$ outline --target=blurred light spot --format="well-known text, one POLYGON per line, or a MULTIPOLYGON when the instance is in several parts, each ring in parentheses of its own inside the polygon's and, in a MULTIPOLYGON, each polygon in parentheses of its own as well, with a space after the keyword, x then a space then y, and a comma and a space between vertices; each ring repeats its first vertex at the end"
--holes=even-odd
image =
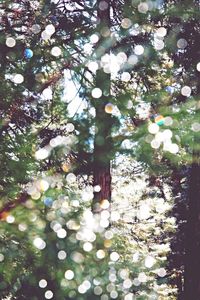
POLYGON ((1 263, 4 259, 4 256, 1 252, 0 254, 0 261, 1 263))
POLYGON ((112 244, 112 241, 110 240, 105 240, 104 243, 104 247, 106 248, 110 248, 112 244))
POLYGON ((81 253, 77 252, 74 252, 71 254, 71 258, 74 262, 78 263, 82 263, 84 261, 84 257, 81 253))
POLYGON ((99 9, 102 10, 102 11, 107 9, 108 7, 108 3, 105 1, 100 1, 99 5, 99 9))
POLYGON ((93 284, 97 286, 101 284, 101 282, 98 278, 94 278, 93 280, 93 284))
POLYGON ((115 262, 118 261, 120 256, 119 255, 117 252, 112 252, 110 255, 110 259, 115 262))
POLYGON ((22 231, 23 232, 27 230, 27 225, 24 223, 20 223, 18 226, 19 231, 22 231))
POLYGON ((113 238, 113 234, 112 231, 108 230, 105 232, 105 238, 108 239, 112 239, 113 238))
POLYGON ((155 136, 155 139, 150 142, 156 141, 160 143, 163 142, 163 137, 164 139, 163 134, 162 132, 158 132, 155 136))
POLYGON ((15 76, 14 74, 13 81, 13 82, 17 84, 21 84, 24 80, 24 77, 20 74, 16 74, 15 76))
POLYGON ((171 144, 172 144, 171 140, 165 140, 163 146, 163 150, 166 151, 170 151, 171 144))
POLYGON ((86 43, 83 48, 84 52, 88 55, 92 54, 93 45, 89 43, 86 43))
POLYGON ((158 268, 157 275, 160 277, 165 277, 166 275, 167 274, 165 269, 164 268, 160 268, 159 270, 158 268))
POLYGON ((68 123, 65 127, 65 128, 67 131, 68 132, 73 132, 75 128, 75 127, 72 123, 68 123))
POLYGON ((134 53, 137 55, 142 55, 144 52, 144 47, 141 45, 136 45, 134 48, 134 53))
POLYGON ((74 277, 74 272, 71 270, 67 270, 64 275, 67 280, 72 280, 74 277))
POLYGON ((100 251, 99 249, 96 253, 97 258, 99 259, 103 259, 105 256, 105 251, 100 249, 100 251))
POLYGON ((192 129, 195 133, 196 132, 200 131, 200 123, 195 122, 195 123, 192 124, 192 129))
POLYGON ((145 283, 147 281, 147 277, 145 273, 144 272, 140 272, 142 273, 139 273, 138 279, 141 283, 145 283))
POLYGON ((51 207, 53 203, 53 199, 50 197, 45 197, 43 201, 46 206, 51 207))
POLYGON ((58 259, 60 260, 64 260, 67 256, 66 252, 63 250, 62 250, 58 252, 58 259))
POLYGON ((33 51, 31 49, 27 48, 24 50, 24 54, 25 58, 29 59, 33 57, 33 51))
POLYGON ((90 38, 90 42, 94 44, 98 42, 99 40, 99 35, 97 34, 92 34, 90 38))
POLYGON ((55 33, 55 29, 54 25, 50 24, 46 26, 45 29, 46 33, 49 35, 53 35, 55 33))
POLYGON ((156 262, 154 258, 151 256, 147 256, 145 260, 145 267, 149 268, 153 268, 152 267, 155 263, 156 262))
POLYGON ((97 295, 101 295, 103 291, 101 287, 97 286, 94 288, 94 294, 97 295))
POLYGON ((173 123, 173 119, 169 116, 167 117, 165 117, 164 120, 164 125, 167 126, 171 126, 173 123))
POLYGON ((176 89, 172 86, 167 86, 165 89, 168 93, 173 94, 175 90, 176 89))
POLYGON ((100 202, 100 207, 103 209, 108 209, 110 205, 109 201, 105 199, 100 202))
POLYGON ((148 127, 148 129, 149 133, 154 134, 156 134, 159 130, 159 126, 157 124, 153 123, 151 123, 148 127))
POLYGON ((105 294, 101 296, 100 300, 109 300, 109 297, 105 294))
POLYGON ((85 242, 83 245, 83 250, 87 252, 90 252, 93 248, 93 247, 92 243, 88 242, 85 242))
POLYGON ((7 47, 11 47, 11 48, 15 46, 16 44, 16 40, 14 38, 10 37, 9 36, 6 40, 6 45, 7 47))
POLYGON ((83 294, 87 292, 87 288, 83 285, 81 284, 78 288, 78 292, 81 294, 83 294))
POLYGON ((155 139, 154 138, 151 142, 151 147, 154 149, 158 149, 159 148, 161 144, 159 140, 155 139))
POLYGON ((163 140, 170 140, 172 138, 173 134, 171 130, 169 129, 167 129, 162 132, 163 138, 163 140))
POLYGON ((31 198, 35 200, 37 200, 41 197, 41 193, 40 192, 36 190, 36 191, 31 194, 31 198))
POLYGON ((57 136, 56 137, 51 139, 49 143, 49 145, 53 148, 54 148, 61 145, 63 143, 63 139, 62 136, 59 135, 57 136))
POLYGON ((82 284, 87 290, 91 288, 91 284, 89 280, 84 280, 82 284))
POLYGON ((122 28, 127 29, 131 27, 132 25, 132 21, 128 18, 124 18, 123 20, 122 18, 121 26, 122 28))
POLYGON ((45 40, 46 41, 50 39, 51 38, 51 34, 50 36, 45 30, 43 32, 42 30, 41 36, 42 40, 45 40))
POLYGON ((102 95, 102 90, 99 88, 94 88, 92 91, 92 97, 95 98, 100 98, 102 95))
POLYGON ((127 60, 127 56, 125 52, 119 52, 117 55, 117 59, 119 64, 124 64, 127 60))
POLYGON ((47 285, 47 281, 45 279, 41 279, 39 282, 39 287, 41 288, 45 288, 47 285))
POLYGON ((11 215, 8 215, 6 218, 6 222, 12 224, 10 223, 14 223, 15 219, 15 217, 11 215))
POLYGON ((141 13, 147 13, 148 9, 149 9, 148 4, 147 2, 141 2, 138 6, 138 11, 141 13))
POLYGON ((51 54, 56 57, 60 56, 62 53, 61 49, 58 47, 56 46, 51 49, 51 54))
POLYGON ((110 297, 113 299, 117 299, 118 295, 117 291, 114 290, 110 292, 110 297))
POLYGON ((31 31, 36 34, 40 32, 41 30, 41 26, 38 24, 33 24, 31 28, 31 31))
POLYGON ((167 32, 166 28, 162 27, 158 28, 156 31, 156 35, 160 37, 162 37, 166 36, 167 32))
POLYGON ((75 182, 76 182, 76 175, 72 173, 69 173, 66 177, 67 182, 71 184, 75 182))
POLYGON ((173 154, 175 154, 179 152, 179 146, 177 144, 173 143, 172 143, 169 149, 169 151, 173 154))
POLYGON ((56 232, 58 238, 61 238, 62 239, 66 237, 67 235, 67 233, 65 229, 61 228, 56 232))
POLYGON ((188 97, 191 95, 191 91, 192 91, 190 87, 188 86, 184 86, 183 88, 182 86, 181 93, 182 95, 188 97))
POLYGON ((131 65, 133 65, 137 64, 138 60, 138 57, 137 56, 133 54, 134 55, 130 55, 128 59, 128 63, 131 65))
POLYGON ((47 290, 45 293, 45 298, 48 299, 52 299, 53 297, 53 292, 51 290, 47 290))
POLYGON ((44 100, 51 100, 53 96, 52 90, 49 86, 48 88, 44 89, 41 95, 44 100))
POLYGON ((134 300, 134 294, 132 293, 128 293, 130 294, 125 295, 124 300, 134 300))
POLYGON ((155 123, 160 126, 164 124, 164 117, 161 115, 156 115, 154 121, 155 119, 155 123))
POLYGON ((69 228, 67 229, 74 230, 79 230, 80 228, 80 224, 78 224, 76 220, 70 219, 72 220, 69 220, 66 224, 66 226, 69 228))
POLYGON ((198 64, 197 62, 196 68, 199 73, 200 71, 200 61, 198 64))
POLYGON ((43 179, 39 181, 39 189, 44 192, 45 191, 47 191, 49 187, 49 185, 48 181, 47 181, 43 179))
POLYGON ((37 249, 42 250, 46 247, 46 242, 42 239, 39 237, 38 237, 33 240, 33 244, 37 249))
POLYGON ((162 50, 165 46, 164 42, 162 40, 156 39, 155 38, 153 45, 154 43, 154 48, 159 51, 160 50, 162 50))
POLYGON ((36 74, 35 75, 35 80, 38 82, 44 82, 45 78, 44 79, 44 74, 42 73, 38 73, 36 74))
POLYGON ((88 68, 91 72, 96 73, 96 71, 97 71, 99 67, 97 62, 91 62, 89 63, 88 64, 88 68))
POLYGON ((62 166, 62 170, 67 173, 70 169, 70 165, 67 163, 63 163, 62 166))
POLYGON ((79 200, 72 200, 71 202, 71 206, 74 207, 79 207, 80 205, 80 204, 79 200))
POLYGON ((186 40, 182 38, 178 40, 177 43, 177 47, 181 49, 185 49, 186 48, 188 44, 186 40))
POLYGON ((101 187, 98 185, 97 185, 93 187, 94 192, 100 192, 101 191, 101 187))
POLYGON ((138 278, 136 278, 133 280, 133 284, 136 286, 139 286, 141 282, 140 282, 138 278))
POLYGON ((105 106, 105 112, 109 114, 112 114, 114 107, 115 106, 111 103, 107 103, 105 106))
POLYGON ((123 72, 121 75, 121 80, 125 82, 126 82, 130 81, 131 77, 130 73, 128 72, 123 72))
POLYGON ((132 285, 132 281, 131 280, 127 278, 128 279, 125 279, 123 283, 123 287, 126 289, 129 289, 132 285))
POLYGON ((41 160, 46 159, 49 155, 49 151, 47 149, 43 148, 39 149, 37 152, 36 150, 35 157, 37 160, 41 160))

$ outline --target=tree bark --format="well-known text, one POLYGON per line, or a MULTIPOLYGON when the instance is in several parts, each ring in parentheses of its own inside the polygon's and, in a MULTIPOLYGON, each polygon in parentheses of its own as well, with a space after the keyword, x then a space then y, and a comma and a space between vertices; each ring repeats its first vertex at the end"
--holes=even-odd
MULTIPOLYGON (((99 185, 100 191, 94 192, 94 211, 95 209, 99 210, 99 205, 98 205, 100 201, 106 199, 109 201, 111 200, 111 178, 110 163, 112 156, 113 152, 113 148, 111 134, 112 123, 112 119, 111 115, 105 112, 105 106, 109 101, 107 96, 101 96, 103 97, 95 101, 98 101, 97 105, 95 105, 96 111, 95 127, 96 131, 94 140, 93 167, 93 183, 94 187, 99 185)), ((99 70, 97 76, 97 86, 101 88, 103 92, 110 87, 110 77, 108 78, 108 74, 103 73, 103 71, 99 70), (105 83, 108 85, 105 87, 105 83)))
MULTIPOLYGON (((192 164, 190 173, 189 196, 188 218, 187 222, 186 245, 185 267, 184 284, 184 300, 200 300, 200 164, 197 160, 192 164)), ((199 158, 195 155, 197 159, 199 158)))
MULTIPOLYGON (((100 191, 94 191, 93 211, 99 211, 99 204, 101 200, 106 199, 110 202, 111 196, 111 181, 110 162, 112 154, 112 140, 111 136, 112 120, 112 115, 105 113, 105 105, 112 100, 110 100, 110 89, 111 83, 110 78, 110 74, 105 73, 102 69, 98 69, 96 77, 96 87, 100 88, 102 92, 102 96, 98 99, 94 99, 94 106, 96 110, 95 125, 94 152, 93 153, 93 186, 100 186, 100 191)), ((100 33, 107 31, 109 33, 110 21, 110 0, 103 1, 104 4, 102 8, 102 1, 98 0, 97 3, 97 8, 98 24, 97 28, 100 33)), ((105 43, 107 46, 107 38, 109 41, 109 35, 108 33, 108 37, 101 36, 98 46, 103 49, 102 54, 99 55, 98 48, 96 49, 98 57, 105 54, 105 53, 109 53, 109 47, 104 47, 105 43)))

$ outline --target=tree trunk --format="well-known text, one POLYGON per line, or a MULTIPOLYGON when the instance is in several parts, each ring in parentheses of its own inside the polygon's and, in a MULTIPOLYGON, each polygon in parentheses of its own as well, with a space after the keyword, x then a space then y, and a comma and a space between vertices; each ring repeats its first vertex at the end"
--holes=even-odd
MULTIPOLYGON (((187 226, 186 239, 186 248, 185 265, 184 288, 184 300, 200 300, 200 164, 195 161, 191 167, 190 179, 189 190, 189 201, 187 226)), ((195 155, 197 159, 199 158, 195 155)))
POLYGON ((99 202, 100 201, 104 199, 110 200, 111 196, 111 182, 110 165, 108 161, 107 166, 100 166, 95 168, 94 173, 94 186, 95 186, 99 185, 101 188, 100 192, 94 192, 94 194, 95 200, 99 202))
MULTIPOLYGON (((95 137, 94 141, 93 168, 93 177, 94 175, 93 183, 94 187, 99 186, 101 191, 94 191, 94 201, 93 206, 94 210, 99 210, 99 205, 98 205, 100 201, 106 199, 110 202, 111 196, 111 182, 110 161, 112 157, 113 152, 113 148, 111 134, 112 123, 112 119, 111 115, 105 112, 105 106, 108 102, 108 96, 102 96, 101 98, 94 101, 98 101, 97 105, 95 105, 96 111, 95 129, 96 129, 95 137)), ((110 77, 101 70, 97 73, 97 86, 101 88, 103 92, 109 88, 110 90, 110 77)))
MULTIPOLYGON (((200 141, 200 137, 199 132, 193 132, 193 162, 191 166, 190 173, 189 181, 188 200, 188 214, 187 219, 186 242, 186 248, 184 278, 184 283, 183 300, 200 300, 200 147, 199 149, 200 141)), ((196 85, 197 90, 196 95, 200 96, 200 84, 197 80, 196 85)), ((198 106, 196 106, 196 112, 197 116, 199 115, 198 106)), ((194 41, 198 44, 198 39, 194 41)))
MULTIPOLYGON (((93 100, 95 109, 96 109, 95 126, 94 150, 93 157, 93 184, 100 187, 100 191, 94 191, 93 211, 100 211, 99 202, 104 199, 110 201, 111 197, 111 180, 110 163, 112 152, 112 141, 111 137, 112 119, 112 115, 105 113, 105 105, 111 101, 110 96, 110 74, 105 73, 102 69, 97 71, 96 80, 96 87, 100 88, 102 92, 101 98, 93 100)), ((110 5, 109 0, 103 1, 98 0, 97 3, 98 26, 97 27, 99 33, 108 31, 108 37, 101 36, 98 46, 100 47, 96 49, 97 53, 97 56, 102 56, 101 55, 109 52, 108 42, 109 40, 110 14, 110 5), (99 53, 99 49, 103 49, 103 51, 99 53), (102 8, 102 3, 104 4, 102 8)))

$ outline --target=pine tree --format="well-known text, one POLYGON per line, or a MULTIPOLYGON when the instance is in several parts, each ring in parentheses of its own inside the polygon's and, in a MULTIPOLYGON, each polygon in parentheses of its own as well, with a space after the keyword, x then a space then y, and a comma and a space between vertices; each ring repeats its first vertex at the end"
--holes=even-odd
MULTIPOLYGON (((109 231, 105 233, 108 238, 98 237, 96 246, 83 265, 83 248, 90 246, 89 236, 76 241, 74 230, 80 226, 79 221, 81 217, 83 208, 77 211, 76 193, 64 189, 63 185, 70 186, 69 182, 74 180, 74 175, 70 173, 63 178, 63 172, 68 172, 68 164, 64 161, 68 158, 69 150, 69 144, 76 151, 75 135, 71 134, 72 123, 65 124, 66 107, 60 100, 61 91, 57 88, 52 96, 52 88, 60 79, 64 69, 73 69, 74 75, 79 81, 82 75, 82 69, 85 65, 85 55, 76 56, 80 53, 79 48, 93 30, 97 30, 98 26, 92 24, 88 17, 82 16, 82 9, 78 7, 79 14, 72 13, 67 7, 65 2, 60 2, 55 5, 46 1, 39 6, 39 15, 37 9, 37 3, 24 2, 20 4, 16 1, 6 3, 2 6, 3 16, 2 43, 3 54, 1 61, 2 74, 6 80, 6 86, 2 80, 3 95, 2 100, 2 113, 3 121, 1 130, 2 146, 2 160, 8 167, 2 175, 2 186, 6 188, 2 193, 3 205, 1 211, 1 219, 9 230, 9 234, 2 233, 3 243, 1 259, 3 262, 5 254, 13 258, 3 263, 4 269, 10 269, 17 263, 16 273, 10 275, 6 272, 2 272, 2 296, 10 295, 19 299, 39 299, 44 296, 49 299, 54 295, 60 299, 66 296, 77 299, 77 289, 79 285, 79 294, 85 293, 91 280, 90 275, 95 276, 98 262, 97 249, 105 258, 104 263, 99 264, 98 272, 103 281, 103 292, 112 292, 105 289, 109 282, 110 257, 115 261, 118 254, 109 249, 111 244, 109 231), (68 272, 71 277, 75 273, 79 280, 68 287, 68 272), (63 275, 63 270, 71 267, 74 271, 69 270, 62 282, 63 289, 60 290, 60 279, 63 275), (15 255, 20 243, 25 247, 19 248, 24 255, 23 261, 15 255), (59 263, 66 255, 65 248, 69 249, 69 258, 63 264, 59 263), (88 274, 87 265, 91 267, 94 260, 94 273, 88 274), (42 30, 41 38, 42 48, 38 42, 38 33, 42 30), (68 197, 74 206, 68 210, 68 197), (62 244, 62 239, 68 232, 69 238, 62 244), (60 60, 60 49, 57 45, 61 46, 64 54, 60 60), (18 32, 18 27, 25 30, 24 37, 22 32, 18 32), (68 230, 61 228, 66 221, 68 230), (42 288, 47 284, 49 289, 44 292, 42 288), (79 34, 78 30, 85 31, 85 36, 79 34), (76 222, 67 224, 72 221, 74 213, 76 222), (48 20, 55 25, 48 26, 48 20), (43 265, 47 265, 47 269, 43 271, 43 265), (61 39, 67 33, 66 40, 61 39), (30 12, 27 20, 26 11, 30 12), (31 225, 36 221, 38 226, 31 225), (64 216, 67 211, 68 220, 64 216), (49 38, 52 34, 52 44, 49 38), (78 45, 73 41, 78 40, 78 45), (17 168, 19 173, 14 173, 17 168)), ((88 125, 95 124, 99 131, 95 135, 95 139, 93 158, 91 169, 94 176, 94 184, 100 184, 103 179, 102 173, 108 172, 108 181, 101 191, 102 196, 96 195, 98 200, 110 197, 110 160, 112 156, 111 128, 116 118, 105 112, 105 106, 110 95, 110 76, 99 70, 92 84, 88 83, 88 79, 84 76, 85 92, 91 98, 91 87, 99 87, 105 98, 98 99, 92 106, 96 107, 97 117, 88 125)), ((100 57, 110 50, 110 37, 100 40, 99 45, 100 57), (105 49, 101 54, 101 47, 106 42, 105 49)), ((93 8, 100 13, 100 28, 104 20, 104 12, 100 12, 100 4, 93 8)), ((98 298, 97 294, 89 291, 85 297, 98 298)), ((139 274, 138 267, 134 266, 132 275, 139 274)), ((117 296, 122 297, 125 292, 119 288, 117 296)), ((103 26, 100 30, 106 34, 110 31, 103 26)), ((97 227, 97 236, 99 230, 103 231, 104 226, 97 227)), ((126 243, 125 238, 121 246, 123 250, 126 243)), ((136 287, 133 291, 137 294, 140 290, 136 287)), ((116 285, 120 287, 121 279, 116 285)), ((89 139, 87 135, 85 142, 89 139)), ((117 268, 121 268, 120 263, 117 268)))

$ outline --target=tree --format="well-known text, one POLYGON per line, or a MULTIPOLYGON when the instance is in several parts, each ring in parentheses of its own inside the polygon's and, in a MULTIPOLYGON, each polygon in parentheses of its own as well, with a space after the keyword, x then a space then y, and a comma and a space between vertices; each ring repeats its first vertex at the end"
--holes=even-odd
MULTIPOLYGON (((84 78, 85 92, 90 95, 91 85, 83 74, 80 66, 85 68, 85 59, 84 55, 77 60, 76 56, 82 43, 82 36, 78 36, 78 29, 85 29, 87 34, 83 41, 88 39, 87 18, 83 17, 79 21, 76 14, 71 14, 64 2, 59 2, 57 7, 45 1, 39 9, 43 14, 37 14, 37 7, 31 7, 31 3, 25 2, 20 4, 16 1, 3 4, 2 8, 4 15, 2 33, 2 74, 5 74, 6 84, 2 83, 3 96, 2 115, 4 119, 1 130, 2 146, 2 161, 10 167, 2 175, 2 186, 7 188, 2 192, 3 205, 1 212, 1 220, 6 221, 6 226, 9 230, 9 235, 3 235, 3 253, 7 253, 7 245, 9 249, 8 253, 13 258, 2 263, 5 271, 17 263, 16 272, 9 277, 7 273, 2 272, 2 295, 10 295, 20 299, 29 297, 36 299, 44 296, 50 299, 55 293, 61 299, 66 296, 77 299, 77 293, 66 286, 67 282, 63 281, 64 290, 59 291, 60 278, 67 263, 75 269, 78 277, 82 270, 83 253, 75 251, 76 247, 82 252, 83 248, 91 247, 91 241, 76 243, 73 231, 79 224, 78 219, 81 214, 74 203, 72 210, 76 215, 77 226, 67 224, 67 231, 61 227, 69 221, 62 215, 67 212, 71 222, 72 217, 67 208, 68 203, 64 197, 69 197, 73 204, 74 193, 64 189, 63 184, 67 185, 74 180, 74 174, 68 173, 66 180, 62 176, 63 172, 68 172, 68 165, 65 161, 68 157, 70 146, 76 150, 75 135, 71 134, 73 127, 71 123, 65 124, 64 105, 60 100, 60 91, 58 86, 53 95, 50 87, 60 80, 63 70, 73 68, 74 76, 78 78, 84 78), (13 253, 21 241, 25 246, 19 250, 26 255, 23 261, 17 258, 13 253), (61 267, 56 258, 62 261, 67 253, 61 249, 69 247, 69 258, 61 267), (52 17, 49 13, 49 6, 55 14, 51 21, 56 26, 48 25, 45 20, 52 17), (44 27, 41 36, 42 48, 38 43, 38 31, 44 27), (62 59, 56 57, 61 56, 57 43, 63 47, 64 54, 62 59), (33 21, 33 26, 26 18, 26 10, 30 11, 30 17, 33 21), (65 237, 68 230, 69 237, 66 241, 67 245, 59 240, 65 237), (63 31, 68 34, 67 40, 62 41, 63 31), (50 265, 44 272, 41 268, 41 264, 50 265), (42 289, 46 283, 50 289, 44 293, 42 289), (48 39, 55 34, 56 39, 51 43, 48 39), (25 34, 25 40, 19 41, 21 33, 25 34), (38 286, 38 278, 44 274, 46 279, 41 278, 38 286), (17 168, 21 169, 17 175, 13 172, 17 168), (53 267, 59 271, 55 274, 51 271, 53 267), (59 68, 59 72, 54 73, 54 67, 59 68), (63 159, 62 172, 59 161, 63 159), (52 176, 58 172, 61 172, 61 176, 52 176), (37 219, 38 226, 31 225, 37 219), (77 34, 78 47, 74 42, 77 34), (69 64, 68 55, 73 55, 69 64), (27 228, 29 228, 29 235, 27 239, 27 228), (65 23, 69 19, 67 29, 65 23), (11 229, 8 224, 14 224, 11 229), (52 66, 52 60, 56 61, 52 66), (28 30, 23 32, 17 30, 28 30), (5 33, 11 35, 6 37, 5 33)), ((105 113, 104 109, 107 101, 102 98, 102 103, 94 104, 98 113, 95 122, 99 130, 95 136, 95 144, 91 169, 94 176, 94 184, 99 183, 99 178, 104 179, 100 172, 108 173, 108 182, 104 191, 102 187, 101 193, 106 192, 110 199, 110 158, 111 136, 111 124, 115 118, 105 113), (105 158, 105 165, 103 172, 99 162, 104 163, 105 158), (102 159, 98 154, 109 156, 102 159), (102 140, 107 142, 104 148, 102 145, 102 140), (102 121, 107 126, 102 126, 102 121)), ((99 264, 99 273, 105 282, 102 283, 104 290, 108 282, 108 263, 107 258, 113 258, 114 263, 119 254, 99 249, 104 242, 106 249, 112 243, 99 236, 97 240, 97 249, 105 258, 105 264, 99 264)), ((110 80, 110 76, 99 71, 96 77, 96 85, 101 87, 103 93, 108 92, 110 83, 104 88, 100 80, 101 78, 110 80)), ((87 270, 74 285, 75 290, 79 287, 80 295, 87 290, 82 283, 84 277, 89 276, 87 270)), ((90 263, 98 258, 96 251, 88 257, 90 263)), ((104 233, 104 225, 96 228, 104 233)), ((72 274, 71 268, 64 278, 69 280, 68 273, 72 274)), ((89 278, 83 284, 90 284, 89 278)), ((122 295, 128 291, 125 286, 122 295)), ((90 32, 97 26, 91 26, 90 32)), ((98 294, 92 294, 92 299, 98 294)), ((134 292, 139 293, 137 287, 134 292)), ((0 260, 4 260, 3 254, 0 260)), ((89 125, 94 124, 93 120, 89 125)), ((80 11, 78 17, 82 11, 79 7, 80 11)), ((120 286, 120 281, 116 286, 120 286)))
POLYGON ((183 19, 174 16, 172 10, 169 14, 168 23, 172 25, 169 29, 169 35, 177 35, 177 45, 180 51, 174 52, 171 50, 171 56, 174 60, 176 69, 176 77, 182 86, 181 93, 176 98, 176 102, 181 103, 182 108, 181 111, 185 119, 182 123, 184 128, 181 133, 181 139, 186 151, 187 155, 185 163, 187 167, 182 166, 177 177, 185 180, 182 174, 187 173, 186 183, 181 184, 186 186, 181 190, 182 200, 177 208, 178 218, 181 214, 184 223, 180 224, 184 230, 181 231, 184 238, 182 252, 186 254, 183 257, 181 271, 184 270, 184 287, 180 294, 180 299, 199 299, 199 286, 198 277, 199 263, 198 246, 199 242, 198 229, 198 214, 199 210, 197 196, 199 192, 199 155, 198 138, 199 124, 197 120, 199 119, 198 103, 199 87, 198 78, 199 80, 198 59, 198 41, 199 35, 198 30, 199 26, 198 15, 197 11, 200 5, 194 0, 189 3, 176 1, 172 5, 180 10, 190 11, 190 14, 183 14, 183 19), (187 98, 192 92, 192 100, 187 99, 187 98), (187 110, 191 107, 192 111, 187 110), (188 209, 183 210, 184 206, 188 209), (186 188, 187 194, 184 192, 186 188), (176 28, 175 33, 173 28, 176 28))

